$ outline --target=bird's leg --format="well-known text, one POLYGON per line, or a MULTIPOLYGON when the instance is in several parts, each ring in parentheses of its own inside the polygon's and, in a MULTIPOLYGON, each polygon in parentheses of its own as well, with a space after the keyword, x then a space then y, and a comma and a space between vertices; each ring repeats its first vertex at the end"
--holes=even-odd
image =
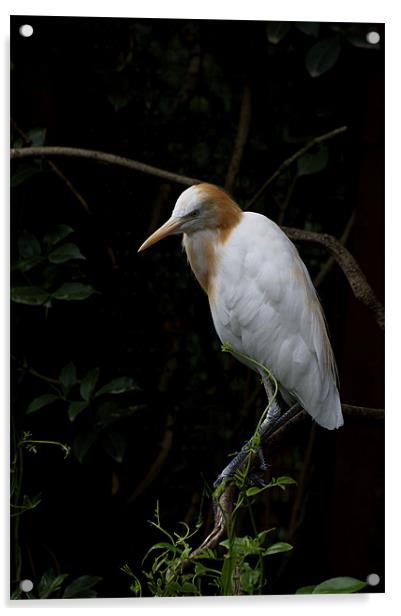
MULTIPOLYGON (((262 380, 269 402, 269 408, 266 416, 259 429, 259 433, 262 439, 263 432, 281 416, 282 412, 279 404, 275 396, 275 390, 269 377, 262 369, 260 372, 262 380)), ((260 445, 258 453, 261 462, 259 469, 266 472, 269 466, 264 456, 262 447, 260 445)))
MULTIPOLYGON (((222 348, 223 352, 229 352, 241 360, 246 360, 246 363, 253 365, 260 375, 266 391, 269 402, 268 410, 258 427, 256 434, 244 445, 240 451, 223 470, 215 481, 214 486, 216 487, 222 483, 227 478, 232 477, 241 466, 245 460, 255 449, 256 437, 259 439, 258 446, 259 456, 261 460, 261 469, 266 470, 267 466, 260 444, 265 436, 273 432, 281 417, 281 410, 276 397, 278 389, 278 384, 268 369, 264 366, 245 354, 234 349, 227 343, 223 343, 222 348), (273 388, 272 381, 275 383, 273 388)), ((281 418, 288 417, 289 410, 281 418)))
POLYGON ((268 375, 264 371, 260 371, 261 378, 266 392, 269 403, 269 409, 265 421, 268 419, 276 418, 280 416, 282 412, 278 402, 275 396, 275 391, 273 387, 272 383, 268 375))
MULTIPOLYGON (((280 407, 275 397, 275 392, 268 376, 263 370, 259 370, 267 395, 269 402, 269 406, 267 414, 259 427, 258 432, 261 440, 264 431, 280 417, 281 413, 280 407)), ((215 481, 214 485, 215 487, 220 484, 223 480, 234 475, 237 470, 254 447, 254 438, 252 438, 244 445, 240 451, 223 470, 215 481)), ((264 471, 267 470, 268 466, 264 457, 262 448, 259 445, 258 450, 258 455, 260 459, 260 470, 264 471)))
MULTIPOLYGON (((269 416, 269 412, 258 430, 260 441, 263 442, 266 438, 272 434, 288 421, 302 410, 302 406, 298 403, 296 403, 280 416, 276 413, 269 416)), ((244 445, 240 451, 223 470, 217 478, 214 484, 214 488, 218 486, 225 480, 233 476, 243 463, 252 450, 254 443, 254 439, 252 438, 244 445)))

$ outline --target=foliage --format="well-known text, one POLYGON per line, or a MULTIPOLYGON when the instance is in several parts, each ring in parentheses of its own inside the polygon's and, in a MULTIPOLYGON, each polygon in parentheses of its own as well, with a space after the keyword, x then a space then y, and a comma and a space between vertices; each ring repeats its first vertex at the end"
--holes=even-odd
MULTIPOLYGON (((85 570, 103 575, 102 593, 126 592, 116 562, 130 562, 133 554, 144 553, 152 541, 146 522, 156 500, 164 503, 165 527, 174 527, 187 508, 190 528, 203 476, 212 481, 227 456, 257 424, 264 403, 256 380, 227 354, 220 355, 205 302, 174 240, 142 258, 135 254, 150 225, 164 221, 181 188, 148 176, 90 162, 57 158, 50 160, 12 161, 11 174, 12 461, 13 591, 23 575, 34 577, 32 571, 48 571, 56 558, 55 577, 68 570, 71 576, 60 585, 81 577, 80 562, 89 563, 85 570)), ((368 92, 377 91, 372 63, 380 64, 383 48, 365 43, 370 24, 227 22, 173 20, 30 17, 37 35, 25 41, 18 35, 19 19, 12 16, 11 57, 12 146, 68 145, 112 152, 194 177, 203 178, 223 186, 236 139, 244 84, 249 84, 252 95, 250 127, 233 196, 244 206, 273 171, 311 138, 343 125, 350 127, 345 136, 313 149, 279 176, 254 208, 285 224, 341 235, 354 209, 365 137, 361 120, 367 108, 368 92)), ((288 474, 298 478, 302 470, 304 435, 282 451, 266 488, 247 487, 242 491, 243 505, 253 500, 257 525, 267 508, 279 543, 285 543, 290 514, 288 474)), ((331 481, 320 477, 317 468, 331 469, 331 446, 315 452, 321 462, 312 469, 305 518, 316 525, 316 534, 307 538, 319 555, 327 549, 319 537, 325 532, 319 508, 331 501, 331 481), (309 505, 317 493, 319 504, 309 505)), ((319 291, 326 309, 333 340, 340 352, 343 339, 345 285, 335 274, 319 291)), ((263 576, 255 577, 260 557, 276 573, 280 557, 260 554, 244 557, 242 587, 259 589, 263 576)), ((327 255, 321 248, 305 247, 302 254, 313 276, 324 266, 327 255)), ((296 588, 300 583, 289 570, 271 592, 296 588)), ((258 533, 243 525, 239 516, 236 538, 257 541, 258 533)), ((131 580, 133 587, 148 592, 148 583, 138 571, 131 580)), ((229 570, 228 547, 218 546, 218 562, 229 570)), ((173 558, 178 558, 195 536, 182 539, 173 558)), ((204 586, 201 567, 214 566, 201 558, 196 564, 204 586)), ((302 540, 288 557, 301 551, 302 540)), ((269 534, 259 546, 266 551, 269 534)), ((308 552, 299 557, 306 568, 308 552)), ((301 539, 308 526, 300 524, 301 539)))
MULTIPOLYGON (((305 65, 308 72, 311 77, 319 77, 334 67, 340 57, 341 49, 349 44, 358 47, 363 47, 367 49, 377 50, 379 48, 367 40, 366 33, 366 28, 358 24, 329 24, 328 27, 331 32, 328 36, 324 36, 319 40, 312 43, 305 56, 305 65)), ((288 41, 289 33, 294 35, 296 29, 309 37, 318 38, 320 33, 321 24, 317 22, 270 22, 266 27, 268 41, 275 46, 286 37, 288 41)))
POLYGON ((296 591, 296 594, 346 594, 358 592, 367 586, 367 582, 362 581, 351 577, 336 577, 324 581, 314 586, 308 586, 300 588, 296 591))
POLYGON ((58 574, 51 568, 43 574, 39 581, 36 591, 25 592, 20 588, 14 591, 11 597, 13 599, 46 599, 50 598, 54 599, 89 598, 93 598, 97 597, 97 591, 93 588, 103 579, 99 577, 84 575, 74 579, 67 584, 65 582, 70 574, 58 574))
MULTIPOLYGON (((205 549, 192 559, 191 554, 193 549, 189 542, 197 536, 202 526, 202 520, 199 519, 193 531, 183 521, 184 532, 169 532, 161 524, 159 508, 157 503, 154 519, 149 523, 163 535, 164 540, 153 545, 146 554, 142 562, 142 574, 152 596, 200 596, 204 594, 230 595, 235 594, 255 594, 260 593, 264 583, 263 574, 264 557, 291 550, 293 546, 284 542, 278 542, 265 547, 266 536, 275 529, 265 530, 253 536, 235 536, 236 516, 239 508, 237 500, 229 533, 229 538, 220 542, 218 550, 205 549), (150 569, 146 569, 145 565, 151 556, 153 559, 150 569)), ((121 569, 135 580, 129 589, 137 596, 142 596, 143 592, 141 581, 132 571, 131 567, 127 564, 121 569)))
MULTIPOLYGON (((138 598, 145 594, 143 582, 152 596, 163 597, 216 595, 254 595, 260 593, 265 585, 264 573, 266 557, 287 552, 294 548, 288 543, 282 541, 265 546, 268 533, 275 532, 274 528, 259 532, 254 535, 236 536, 235 531, 238 500, 234 506, 234 513, 232 523, 229 528, 229 537, 220 542, 217 549, 207 548, 192 557, 193 548, 189 540, 195 540, 202 526, 200 517, 193 531, 182 521, 183 532, 169 532, 163 526, 160 519, 159 503, 157 503, 154 519, 149 523, 163 535, 163 540, 151 546, 142 561, 142 572, 137 576, 126 562, 120 569, 132 579, 130 590, 138 598), (148 563, 151 558, 150 570, 148 563)), ((367 586, 366 582, 350 577, 337 577, 325 581, 315 586, 306 586, 298 589, 295 594, 346 594, 358 592, 367 586)), ((268 487, 296 483, 288 477, 280 477, 268 487)))
POLYGON ((18 256, 12 267, 17 279, 25 279, 29 276, 32 280, 31 284, 23 286, 16 284, 11 289, 11 299, 17 303, 39 306, 44 305, 48 308, 52 306, 52 300, 84 300, 91 296, 95 291, 91 285, 76 281, 60 283, 65 275, 71 272, 78 276, 82 275, 74 262, 74 268, 59 268, 60 263, 70 265, 69 261, 86 260, 76 243, 63 241, 74 231, 69 225, 61 224, 45 234, 40 242, 32 232, 24 231, 18 238, 18 256))

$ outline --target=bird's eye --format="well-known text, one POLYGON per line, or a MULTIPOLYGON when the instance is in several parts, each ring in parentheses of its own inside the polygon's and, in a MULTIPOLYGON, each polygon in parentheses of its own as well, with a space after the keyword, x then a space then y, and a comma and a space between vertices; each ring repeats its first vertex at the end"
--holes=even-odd
POLYGON ((199 209, 195 209, 193 210, 188 214, 192 217, 195 217, 199 215, 200 210, 199 209))

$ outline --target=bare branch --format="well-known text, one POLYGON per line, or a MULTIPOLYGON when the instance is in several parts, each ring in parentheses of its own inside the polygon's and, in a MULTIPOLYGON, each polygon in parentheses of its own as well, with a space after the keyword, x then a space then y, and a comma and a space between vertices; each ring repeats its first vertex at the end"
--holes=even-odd
MULTIPOLYGON (((382 305, 376 297, 366 278, 353 257, 333 236, 292 228, 282 227, 290 239, 317 243, 326 247, 343 270, 350 284, 356 298, 372 311, 380 327, 384 329, 384 310, 382 305)), ((201 180, 174 173, 130 159, 103 152, 78 148, 54 146, 46 146, 38 147, 32 147, 11 149, 11 159, 22 159, 28 157, 48 157, 63 156, 77 158, 83 158, 99 162, 118 166, 145 173, 177 183, 188 186, 202 182, 201 180)), ((315 144, 320 143, 345 131, 347 127, 342 127, 323 135, 315 138, 281 165, 269 180, 269 184, 284 169, 315 144)), ((249 203, 248 207, 254 202, 255 198, 249 203)))
MULTIPOLYGON (((51 161, 46 161, 48 165, 53 171, 65 184, 82 206, 89 215, 91 212, 87 202, 72 183, 65 175, 56 164, 51 161)), ((32 145, 32 142, 28 134, 27 134, 20 128, 15 120, 11 117, 11 123, 13 128, 20 136, 23 140, 26 146, 29 147, 32 145)))
POLYGON ((294 228, 282 227, 282 229, 292 241, 305 241, 319 244, 324 246, 333 256, 343 271, 347 279, 356 298, 368 308, 371 310, 380 328, 384 330, 384 310, 383 306, 376 296, 374 292, 356 261, 350 253, 337 239, 330 235, 313 232, 294 228))
POLYGON ((228 192, 232 193, 234 189, 236 179, 241 163, 244 147, 246 143, 249 131, 251 116, 251 89, 249 83, 245 83, 242 97, 240 113, 235 142, 225 182, 225 188, 228 192))
MULTIPOLYGON (((313 281, 315 288, 319 287, 330 272, 337 260, 331 255, 325 262, 322 266, 320 270, 313 281)), ((345 245, 347 241, 355 221, 355 210, 351 215, 341 236, 339 242, 343 245, 345 245)))
MULTIPOLYGON (((231 520, 231 516, 234 505, 235 489, 232 484, 228 484, 220 496, 216 507, 215 522, 214 527, 201 545, 194 549, 187 560, 184 564, 185 569, 204 549, 214 549, 225 535, 227 527, 231 520)), ((306 418, 310 418, 309 414, 304 410, 288 421, 275 432, 267 437, 264 444, 273 449, 278 445, 291 430, 303 423, 306 418)), ((342 410, 345 416, 359 418, 376 421, 384 421, 384 409, 380 409, 342 404, 342 410)), ((258 451, 252 456, 249 468, 252 469, 260 460, 258 451)), ((249 464, 249 460, 245 459, 242 465, 249 464)))
POLYGON ((281 164, 276 170, 264 183, 248 203, 246 209, 250 209, 258 200, 266 190, 271 183, 286 169, 294 162, 308 151, 314 146, 322 143, 346 131, 348 127, 343 126, 329 132, 314 138, 291 156, 285 160, 281 164))
POLYGON ((191 178, 149 165, 135 160, 105 152, 72 147, 50 146, 34 146, 26 148, 17 148, 11 149, 11 159, 20 159, 30 157, 38 158, 43 157, 57 157, 61 156, 66 157, 89 159, 94 161, 122 167, 148 174, 177 183, 188 186, 202 182, 195 178, 191 178))

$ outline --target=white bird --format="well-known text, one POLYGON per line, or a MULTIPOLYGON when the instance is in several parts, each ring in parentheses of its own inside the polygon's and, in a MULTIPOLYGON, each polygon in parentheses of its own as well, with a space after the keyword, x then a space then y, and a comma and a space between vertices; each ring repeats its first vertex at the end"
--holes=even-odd
MULTIPOLYGON (((326 327, 322 309, 308 272, 294 245, 275 223, 261 214, 242 211, 226 192, 211 184, 201 183, 187 189, 179 196, 170 218, 141 245, 139 253, 168 235, 183 233, 183 244, 192 270, 208 297, 215 329, 221 341, 231 347, 238 358, 255 369, 255 364, 244 359, 245 355, 268 369, 278 382, 281 395, 287 404, 299 403, 317 423, 328 429, 338 428, 344 423, 337 384, 335 362, 326 327)), ((268 396, 272 397, 272 385, 262 369, 256 368, 262 377, 268 396)), ((270 416, 277 416, 280 411, 275 403, 270 410, 270 416)))

